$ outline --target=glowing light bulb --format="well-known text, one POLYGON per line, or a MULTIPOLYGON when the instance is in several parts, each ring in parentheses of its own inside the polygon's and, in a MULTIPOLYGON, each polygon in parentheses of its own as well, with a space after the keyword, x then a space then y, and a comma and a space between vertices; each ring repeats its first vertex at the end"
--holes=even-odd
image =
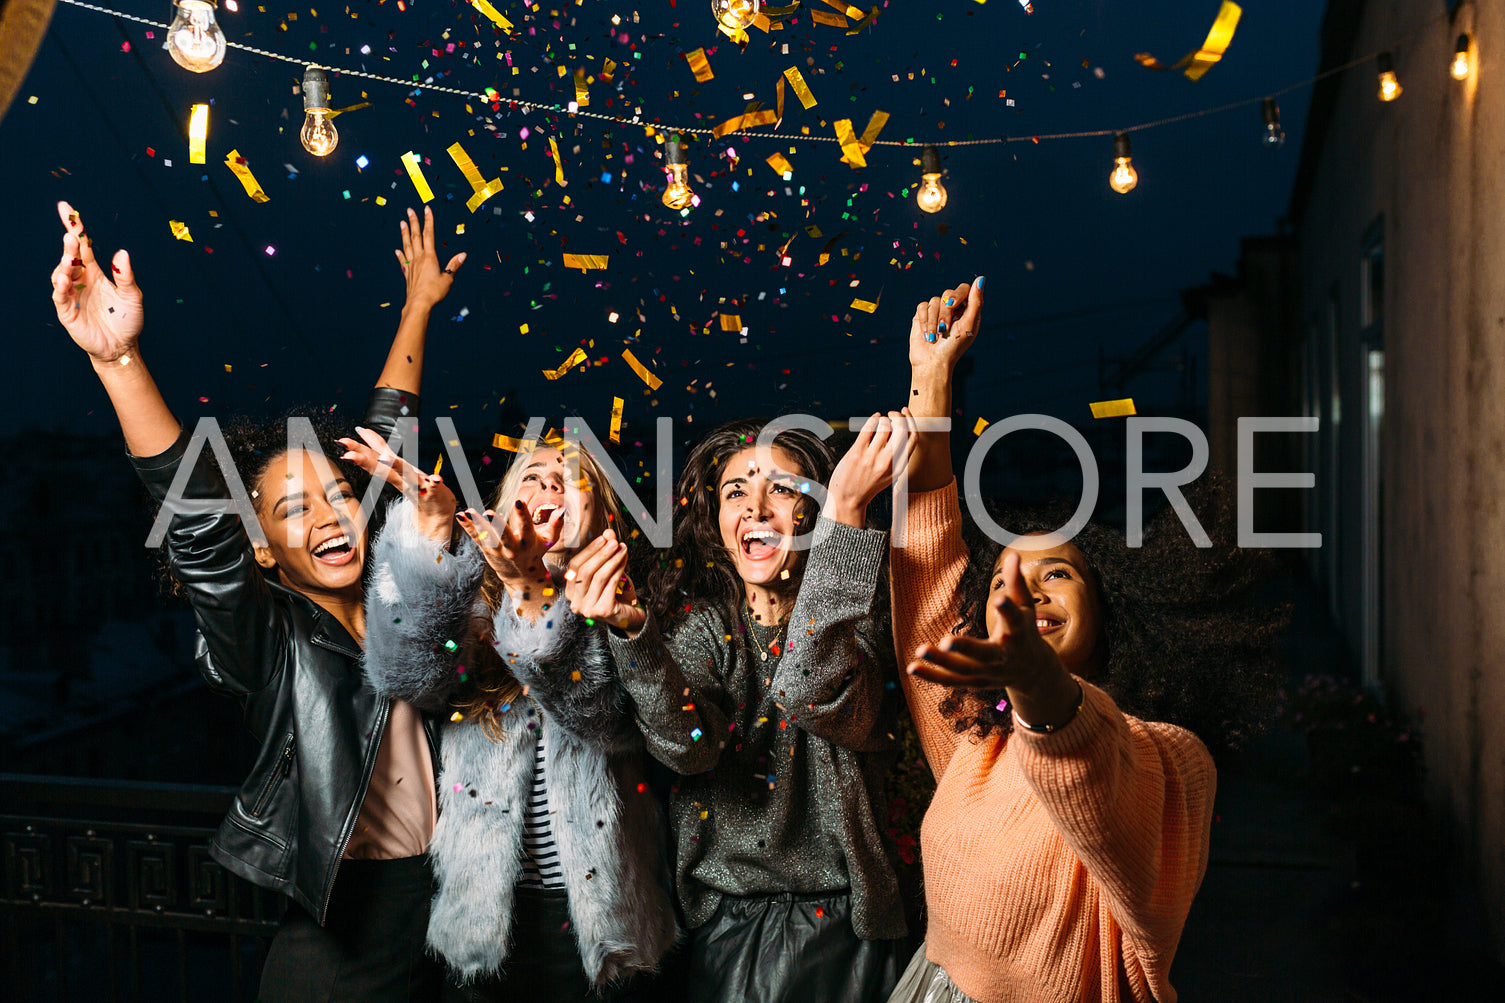
POLYGON ((1274 97, 1265 97, 1262 104, 1262 115, 1264 126, 1262 141, 1265 146, 1272 148, 1282 146, 1285 141, 1285 133, 1280 123, 1280 114, 1278 105, 1274 97))
POLYGON ((1465 80, 1471 72, 1470 47, 1470 36, 1465 33, 1459 35, 1456 43, 1455 52, 1451 68, 1451 74, 1455 80, 1465 80))
POLYGON ((922 170, 922 179, 917 189, 915 197, 917 206, 926 213, 936 213, 946 205, 948 195, 947 191, 940 181, 942 170, 937 149, 933 146, 928 145, 923 148, 921 160, 922 170))
POLYGON ((1114 168, 1110 175, 1110 187, 1119 194, 1126 194, 1137 186, 1138 174, 1131 161, 1131 147, 1128 133, 1118 132, 1114 139, 1114 168))
POLYGON ((338 142, 338 134, 330 118, 329 81, 325 71, 310 65, 305 72, 302 83, 305 119, 299 135, 304 148, 313 155, 323 157, 334 151, 338 142))
POLYGON ((176 16, 168 29, 164 46, 177 64, 190 71, 200 73, 207 72, 219 66, 223 61, 227 47, 224 35, 214 16, 215 4, 210 0, 178 0, 176 16))
POLYGON ((1390 52, 1383 52, 1378 55, 1377 61, 1378 75, 1378 95, 1380 100, 1387 102, 1395 100, 1403 93, 1403 89, 1399 83, 1394 71, 1392 58, 1390 52))
POLYGON ((751 26, 760 10, 760 0, 711 0, 712 11, 719 23, 727 29, 738 30, 751 26))
POLYGON ((680 140, 676 138, 665 142, 665 156, 669 178, 668 184, 662 198, 663 204, 670 209, 682 212, 691 208, 696 204, 696 197, 688 182, 688 158, 680 140))

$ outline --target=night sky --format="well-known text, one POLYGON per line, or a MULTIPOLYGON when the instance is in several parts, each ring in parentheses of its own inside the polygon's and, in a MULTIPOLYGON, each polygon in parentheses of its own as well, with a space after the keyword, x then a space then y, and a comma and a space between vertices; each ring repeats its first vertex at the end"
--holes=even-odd
MULTIPOLYGON (((692 182, 702 201, 686 220, 662 206, 663 169, 642 126, 507 109, 426 89, 428 83, 545 103, 572 99, 574 66, 599 76, 605 57, 620 63, 612 83, 592 84, 590 110, 703 129, 743 112, 746 94, 772 108, 775 82, 788 66, 800 68, 819 104, 805 111, 790 90, 781 135, 833 135, 832 121, 849 117, 859 133, 875 109, 892 115, 880 138, 940 141, 1115 129, 1257 97, 1313 75, 1322 5, 1305 0, 1250 0, 1228 55, 1199 82, 1137 66, 1136 51, 1170 62, 1200 44, 1218 9, 1217 0, 1039 0, 1030 16, 1013 0, 889 0, 872 27, 851 37, 800 12, 782 32, 753 30, 745 53, 715 31, 707 0, 496 2, 518 31, 502 36, 469 5, 446 0, 368 3, 224 7, 218 16, 230 41, 410 82, 404 86, 332 73, 332 105, 371 104, 338 117, 339 149, 322 161, 299 146, 301 66, 232 49, 219 69, 197 76, 171 62, 159 29, 60 4, 32 71, 0 128, 0 179, 11 228, 3 281, 10 351, 19 358, 10 392, 22 425, 111 433, 115 420, 83 357, 56 323, 46 281, 61 246, 54 202, 65 197, 81 211, 101 257, 127 246, 147 296, 142 350, 180 419, 319 404, 358 410, 381 364, 403 297, 394 255, 402 209, 421 204, 398 159, 409 149, 423 156, 444 251, 470 257, 431 326, 423 410, 453 417, 476 453, 511 414, 583 415, 604 439, 614 395, 625 397, 628 442, 669 414, 681 442, 732 417, 808 410, 829 418, 901 405, 908 381, 904 345, 915 300, 984 273, 990 302, 969 385, 969 417, 1040 411, 1081 423, 1097 393, 1097 352, 1127 354, 1178 313, 1178 291, 1234 269, 1240 236, 1273 232, 1288 200, 1310 88, 1281 98, 1287 145, 1262 148, 1259 104, 1135 133, 1139 188, 1125 197, 1110 191, 1111 136, 941 149, 950 204, 928 217, 899 192, 918 181, 918 148, 874 147, 862 171, 842 164, 837 144, 733 137, 691 143, 692 182), (471 188, 444 150, 456 140, 504 189, 472 214, 463 206, 471 188), (212 102, 206 165, 189 165, 186 132, 191 104, 212 102), (253 203, 223 163, 235 147, 271 199, 253 203), (665 381, 652 395, 619 356, 627 345, 665 381), (610 268, 585 274, 562 267, 562 253, 610 254, 610 268), (704 46, 716 78, 698 84, 683 53, 704 46), (544 380, 579 345, 599 364, 544 380), (787 183, 764 162, 776 150, 794 165, 787 183), (548 138, 558 140, 567 188, 556 185, 548 138), (740 314, 747 338, 720 330, 719 313, 740 314), (186 222, 194 242, 174 240, 168 220, 186 222), (851 300, 882 298, 875 314, 851 310, 851 300), (816 263, 825 242, 844 231, 825 266, 816 263)), ((1144 414, 1175 406, 1174 379, 1149 377, 1129 386, 1144 414)), ((119 10, 166 23, 173 12, 167 0, 117 0, 119 10)))

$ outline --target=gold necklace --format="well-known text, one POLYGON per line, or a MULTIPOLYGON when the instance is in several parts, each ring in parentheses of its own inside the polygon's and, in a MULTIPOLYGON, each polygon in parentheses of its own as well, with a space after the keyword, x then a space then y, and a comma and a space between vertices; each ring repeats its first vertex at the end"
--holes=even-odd
POLYGON ((787 623, 787 619, 780 621, 772 631, 770 636, 761 633, 759 624, 752 615, 750 607, 746 607, 746 622, 759 651, 760 659, 767 662, 771 653, 774 658, 779 657, 782 651, 781 643, 787 623))

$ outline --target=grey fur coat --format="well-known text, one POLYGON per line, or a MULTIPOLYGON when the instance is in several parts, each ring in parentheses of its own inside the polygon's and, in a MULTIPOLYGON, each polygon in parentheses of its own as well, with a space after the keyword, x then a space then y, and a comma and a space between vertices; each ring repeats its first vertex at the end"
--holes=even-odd
POLYGON ((367 597, 365 671, 373 689, 431 711, 445 711, 490 619, 492 640, 526 693, 498 716, 504 738, 494 742, 474 721, 447 722, 442 733, 438 820, 430 848, 437 888, 429 921, 428 944, 463 982, 502 971, 511 945, 515 885, 522 871, 522 831, 534 770, 535 727, 544 729, 548 758, 548 796, 574 933, 587 975, 598 985, 656 966, 677 936, 666 862, 666 844, 656 802, 638 786, 646 780, 645 752, 628 696, 618 679, 603 633, 572 613, 563 597, 534 624, 506 606, 491 616, 477 597, 484 566, 478 546, 462 535, 452 555, 415 530, 408 501, 396 501, 374 546, 374 578, 367 597))

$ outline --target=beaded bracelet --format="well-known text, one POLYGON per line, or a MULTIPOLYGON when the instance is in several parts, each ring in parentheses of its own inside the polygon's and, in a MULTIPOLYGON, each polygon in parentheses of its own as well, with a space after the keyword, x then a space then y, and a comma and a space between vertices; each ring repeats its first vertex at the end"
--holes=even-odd
POLYGON ((1060 730, 1070 724, 1075 718, 1082 707, 1085 699, 1083 691, 1079 683, 1079 697, 1078 702, 1066 719, 1059 724, 1032 725, 1023 720, 1015 710, 1013 720, 1016 726, 1020 727, 1027 731, 1039 734, 1049 734, 1060 730))

